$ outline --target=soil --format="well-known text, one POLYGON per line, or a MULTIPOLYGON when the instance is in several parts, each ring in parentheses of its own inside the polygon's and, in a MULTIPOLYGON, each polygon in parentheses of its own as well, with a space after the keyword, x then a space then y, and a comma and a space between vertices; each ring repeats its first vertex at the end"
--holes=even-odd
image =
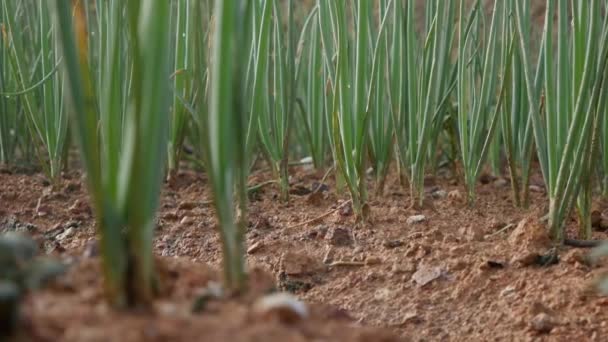
MULTIPOLYGON (((598 295, 595 284, 607 270, 602 262, 591 265, 586 258, 587 250, 564 247, 553 249, 541 219, 546 212, 546 198, 540 177, 532 178, 531 206, 527 209, 516 208, 511 201, 508 180, 482 176, 474 206, 465 204, 462 187, 446 172, 426 179, 427 200, 423 208, 409 208, 409 194, 390 174, 383 196, 370 196, 371 223, 356 224, 347 195, 337 191, 332 180, 326 181, 314 195, 311 191, 318 188, 324 173, 300 167, 292 170, 290 203, 279 201, 279 189, 272 183, 251 194, 247 239, 251 294, 245 297, 210 301, 200 313, 192 313, 193 302, 203 289, 220 280, 221 248, 205 174, 184 170, 164 186, 154 248, 165 280, 163 296, 155 303, 153 312, 115 312, 103 300, 94 222, 81 175, 76 172, 66 173, 57 185, 51 186, 42 175, 6 171, 0 174, 0 231, 19 230, 31 233, 44 251, 71 264, 69 271, 51 286, 28 296, 23 306, 22 341, 218 341, 404 341, 603 340, 608 336, 608 298, 598 295), (261 316, 252 309, 254 300, 273 288, 293 293, 310 307, 311 317, 292 323, 273 317, 261 316)), ((249 184, 258 184, 272 178, 268 172, 254 172, 249 184)), ((575 219, 568 221, 570 234, 575 234, 575 219)), ((594 238, 607 238, 603 232, 594 232, 594 238)), ((600 202, 595 204, 599 211, 605 209, 600 202)))

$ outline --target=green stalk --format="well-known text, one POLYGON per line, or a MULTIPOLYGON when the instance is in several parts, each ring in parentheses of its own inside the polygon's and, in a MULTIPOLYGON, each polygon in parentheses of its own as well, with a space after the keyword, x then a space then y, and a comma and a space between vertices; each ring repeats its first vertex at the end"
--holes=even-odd
MULTIPOLYGON (((336 57, 335 78, 332 111, 332 130, 336 161, 340 173, 346 182, 351 194, 354 211, 358 219, 367 220, 368 214, 365 171, 369 91, 367 81, 372 70, 368 70, 368 40, 370 4, 366 1, 358 0, 356 4, 356 15, 354 55, 354 65, 348 54, 349 46, 345 9, 332 2, 328 5, 332 22, 321 24, 331 27, 336 43, 336 57)), ((322 22, 329 18, 322 16, 322 22)))
POLYGON ((59 73, 55 73, 61 57, 54 48, 55 38, 46 2, 22 1, 24 2, 3 2, 2 5, 5 16, 3 39, 7 42, 9 52, 6 56, 16 85, 19 89, 10 89, 5 96, 18 96, 23 99, 25 105, 26 121, 32 140, 41 145, 44 151, 37 150, 38 158, 46 174, 52 181, 56 181, 61 171, 64 146, 66 140, 68 121, 63 107, 63 81, 59 73), (21 27, 30 27, 29 30, 18 29, 21 27))
POLYGON ((375 78, 374 83, 376 87, 370 95, 371 107, 369 108, 370 112, 369 127, 369 140, 370 160, 375 172, 376 178, 376 194, 380 195, 383 193, 385 181, 389 168, 392 157, 394 130, 392 124, 391 103, 389 87, 393 81, 390 68, 391 62, 389 51, 389 34, 395 32, 388 32, 389 20, 394 19, 394 15, 389 15, 397 11, 394 7, 397 5, 391 0, 381 0, 378 12, 379 16, 378 19, 380 26, 377 32, 371 34, 376 36, 373 58, 374 60, 373 68, 378 71, 371 76, 375 78))
POLYGON ((244 88, 241 75, 242 64, 238 62, 236 50, 243 44, 246 13, 243 2, 237 0, 215 1, 215 22, 212 55, 209 109, 208 116, 201 117, 201 121, 206 122, 206 138, 201 142, 209 153, 208 170, 214 197, 214 203, 220 227, 220 235, 222 239, 225 287, 234 291, 243 291, 246 285, 244 235, 246 230, 247 212, 247 196, 246 183, 249 167, 247 157, 247 118, 241 96, 244 92, 244 88), (234 211, 236 202, 238 214, 234 211))
MULTIPOLYGON (((443 1, 432 0, 425 3, 427 18, 423 38, 419 39, 416 28, 415 1, 407 1, 404 23, 404 53, 398 56, 400 60, 392 63, 399 63, 405 74, 401 91, 404 95, 401 109, 393 115, 393 121, 399 153, 399 160, 408 174, 412 199, 412 204, 422 204, 424 193, 424 178, 427 160, 430 154, 434 163, 435 147, 440 133, 443 129, 447 101, 454 87, 455 71, 451 65, 450 56, 453 44, 454 26, 447 23, 454 23, 455 2, 451 0, 443 1)), ((394 25, 400 25, 398 20, 394 25)), ((401 30, 397 27, 392 30, 401 30)))
MULTIPOLYGON (((505 83, 506 66, 502 73, 503 77, 500 88, 501 94, 496 102, 494 94, 498 85, 497 79, 499 57, 504 49, 498 39, 500 27, 505 19, 500 3, 496 3, 494 6, 488 39, 484 48, 479 46, 481 32, 480 17, 483 13, 478 0, 472 12, 474 22, 472 30, 467 30, 462 19, 459 24, 458 91, 458 124, 460 136, 460 149, 462 157, 464 176, 469 202, 474 201, 476 183, 481 171, 489 146, 498 123, 498 115, 505 83)), ((460 17, 464 19, 464 2, 460 3, 460 17)))
MULTIPOLYGON (((602 85, 603 73, 606 64, 607 44, 601 43, 599 49, 596 42, 606 38, 607 25, 605 20, 603 29, 599 31, 599 1, 581 2, 574 12, 575 18, 572 34, 573 42, 567 54, 565 42, 569 41, 569 36, 563 23, 569 19, 565 0, 560 0, 558 10, 558 62, 553 62, 553 25, 554 1, 548 3, 545 23, 543 45, 546 114, 542 117, 535 109, 539 107, 539 99, 534 90, 527 59, 529 54, 528 46, 523 38, 523 10, 521 4, 516 4, 516 19, 528 95, 531 104, 530 109, 538 155, 549 194, 549 224, 554 241, 561 243, 564 238, 563 221, 569 213, 579 192, 585 166, 585 156, 591 153, 595 132, 598 100, 602 85)), ((580 213, 585 217, 591 213, 580 213)))
POLYGON ((190 0, 182 0, 177 3, 176 10, 174 28, 175 32, 174 44, 175 58, 174 56, 173 85, 175 94, 172 107, 171 125, 168 148, 168 170, 170 174, 174 172, 178 169, 189 116, 186 107, 180 100, 178 96, 187 101, 188 105, 192 103, 194 99, 192 64, 192 44, 196 43, 193 39, 194 36, 192 31, 194 26, 193 17, 192 4, 190 0))
POLYGON ((298 46, 302 48, 303 59, 300 65, 304 65, 304 72, 298 75, 298 79, 302 79, 303 89, 301 93, 304 98, 302 101, 296 101, 302 117, 302 128, 308 145, 308 149, 313 161, 314 166, 318 170, 322 169, 325 163, 328 136, 327 125, 327 112, 324 104, 325 86, 323 74, 323 60, 321 38, 321 31, 318 23, 319 19, 319 14, 318 7, 315 7, 307 19, 307 24, 311 23, 309 39, 303 40, 303 45, 298 46))
MULTIPOLYGON (((107 122, 110 113, 97 113, 99 109, 121 112, 122 105, 115 95, 98 96, 95 92, 95 84, 91 75, 89 35, 87 31, 86 15, 82 4, 77 4, 72 18, 72 8, 67 1, 57 0, 53 2, 56 17, 55 24, 61 42, 65 64, 66 90, 90 190, 91 199, 95 210, 100 235, 106 290, 109 301, 117 307, 149 305, 158 290, 158 286, 153 263, 152 240, 166 153, 166 129, 168 122, 169 89, 167 81, 169 77, 169 61, 166 52, 169 46, 168 30, 169 26, 168 15, 169 3, 161 0, 134 0, 126 4, 114 3, 127 11, 128 47, 133 63, 127 110, 124 114, 124 129, 121 121, 107 122), (116 160, 107 158, 110 147, 120 158, 115 166, 116 160), (98 124, 107 129, 111 134, 99 135, 98 124)), ((106 70, 107 74, 102 74, 101 85, 116 84, 116 78, 122 79, 122 74, 106 70)), ((116 56, 115 44, 109 43, 108 55, 100 56, 100 65, 107 63, 106 56, 116 56)), ((105 39, 115 43, 119 36, 120 30, 113 30, 105 39)))

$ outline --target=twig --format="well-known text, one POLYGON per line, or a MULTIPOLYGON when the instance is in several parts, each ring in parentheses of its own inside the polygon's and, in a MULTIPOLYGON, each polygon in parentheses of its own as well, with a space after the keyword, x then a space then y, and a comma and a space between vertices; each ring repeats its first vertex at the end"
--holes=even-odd
POLYGON ((328 216, 344 207, 352 202, 352 200, 348 200, 337 207, 319 216, 309 220, 296 224, 286 227, 286 229, 291 229, 307 225, 308 224, 313 223, 328 216))
POLYGON ((515 225, 511 223, 509 224, 508 224, 499 230, 495 232, 488 235, 488 237, 492 237, 496 235, 498 235, 503 232, 504 232, 509 229, 515 227, 515 225))
POLYGON ((336 266, 355 266, 359 267, 361 266, 365 266, 365 263, 363 262, 349 261, 336 261, 328 265, 329 266, 331 267, 336 266))
POLYGON ((319 184, 312 192, 313 194, 319 192, 326 180, 329 175, 330 175, 334 168, 334 166, 331 166, 326 172, 319 183, 319 184))

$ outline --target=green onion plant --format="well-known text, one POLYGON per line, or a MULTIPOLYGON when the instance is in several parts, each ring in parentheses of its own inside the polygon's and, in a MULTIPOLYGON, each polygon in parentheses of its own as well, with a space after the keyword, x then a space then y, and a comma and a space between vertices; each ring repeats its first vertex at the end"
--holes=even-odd
MULTIPOLYGON (((572 2, 561 0, 547 3, 542 49, 544 74, 543 96, 539 97, 535 90, 528 59, 531 54, 523 33, 523 3, 517 1, 515 17, 528 96, 538 158, 549 196, 549 224, 552 237, 559 243, 564 240, 564 220, 573 207, 582 188, 590 186, 584 178, 590 176, 589 170, 594 143, 599 125, 599 116, 604 110, 597 107, 606 89, 604 85, 608 53, 608 47, 606 43, 608 23, 600 14, 600 1, 572 2), (558 19, 557 47, 553 44, 554 34, 553 18, 556 12, 556 3, 558 19), (569 2, 572 6, 573 24, 570 33, 567 28, 569 2)), ((590 219, 588 202, 581 207, 581 237, 589 237, 590 219)))
POLYGON ((494 133, 498 125, 499 112, 506 84, 505 79, 505 67, 502 71, 502 81, 498 76, 501 68, 500 57, 508 42, 500 41, 501 31, 507 18, 501 2, 496 2, 493 7, 492 16, 488 36, 484 38, 484 10, 479 0, 473 7, 469 19, 465 22, 465 3, 461 0, 460 7, 460 19, 458 29, 459 33, 458 54, 458 84, 457 88, 458 106, 458 128, 464 178, 469 201, 473 201, 475 193, 475 185, 484 165, 486 157, 490 151, 494 133))
POLYGON ((358 218, 365 220, 369 213, 369 208, 366 202, 367 195, 366 176, 366 153, 369 93, 371 88, 368 82, 371 72, 369 56, 369 19, 371 4, 366 1, 359 0, 354 3, 355 38, 352 44, 349 40, 348 26, 346 8, 334 2, 320 2, 321 21, 320 19, 321 30, 330 29, 333 37, 331 41, 324 39, 323 44, 334 44, 335 56, 325 53, 326 64, 334 64, 335 75, 330 79, 333 89, 330 122, 331 131, 335 162, 351 194, 354 212, 358 218), (353 55, 348 55, 352 48, 353 55))
MULTIPOLYGON (((49 12, 49 3, 45 1, 7 1, 2 2, 3 20, 4 62, 8 64, 15 89, 5 89, 3 102, 7 102, 14 97, 18 97, 22 101, 28 130, 32 138, 41 149, 36 147, 37 155, 46 174, 51 180, 56 181, 63 166, 64 149, 67 139, 68 122, 63 100, 64 83, 61 74, 56 72, 61 61, 61 56, 57 50, 56 37, 49 12)), ((1 67, 6 70, 5 66, 1 67)))
POLYGON ((190 116, 187 106, 192 107, 195 95, 193 67, 194 58, 193 57, 194 36, 193 32, 194 26, 194 14, 193 5, 191 0, 183 0, 177 2, 173 9, 175 13, 172 17, 172 31, 174 32, 173 51, 175 51, 174 58, 174 66, 172 76, 174 94, 170 124, 170 131, 168 145, 168 171, 170 174, 178 169, 190 116))
MULTIPOLYGON (((246 285, 245 256, 245 236, 247 217, 247 176, 250 168, 247 153, 248 116, 243 95, 246 91, 244 72, 245 67, 239 60, 238 49, 243 46, 248 25, 247 21, 251 19, 251 3, 235 0, 215 1, 214 12, 215 16, 212 41, 213 47, 211 51, 209 105, 208 111, 203 110, 199 112, 203 133, 201 143, 207 154, 207 172, 210 180, 223 248, 224 278, 225 286, 231 291, 243 291, 246 285)), ((200 74, 196 77, 200 83, 202 79, 200 74)))
POLYGON ((169 2, 158 0, 135 0, 127 2, 114 2, 112 15, 119 16, 125 25, 111 28, 104 38, 108 47, 107 55, 99 55, 99 63, 108 74, 101 75, 103 85, 124 84, 124 75, 111 66, 107 58, 115 57, 123 50, 117 48, 122 32, 129 36, 124 47, 128 50, 132 64, 126 108, 123 121, 114 119, 123 111, 119 90, 110 89, 105 92, 96 88, 90 62, 89 36, 86 11, 82 3, 76 3, 73 9, 69 1, 57 0, 52 2, 56 18, 55 23, 62 49, 66 81, 66 96, 69 101, 86 174, 101 240, 101 250, 107 295, 111 303, 119 307, 149 305, 158 288, 152 251, 152 239, 156 224, 155 214, 158 204, 166 153, 166 134, 170 96, 169 81, 169 18, 169 2), (98 125, 107 128, 99 130, 98 125))
POLYGON ((450 58, 454 43, 454 20, 456 2, 452 0, 440 1, 439 0, 425 1, 425 17, 424 28, 419 36, 416 24, 416 1, 407 1, 404 19, 396 15, 393 31, 404 36, 397 39, 403 42, 404 46, 393 52, 399 59, 392 62, 399 73, 393 72, 394 79, 391 94, 396 97, 403 93, 404 98, 399 101, 393 101, 393 107, 399 110, 393 110, 393 121, 399 154, 399 161, 410 184, 412 204, 422 204, 424 193, 424 178, 429 154, 434 160, 438 137, 443 129, 450 96, 456 85, 456 70, 450 58))

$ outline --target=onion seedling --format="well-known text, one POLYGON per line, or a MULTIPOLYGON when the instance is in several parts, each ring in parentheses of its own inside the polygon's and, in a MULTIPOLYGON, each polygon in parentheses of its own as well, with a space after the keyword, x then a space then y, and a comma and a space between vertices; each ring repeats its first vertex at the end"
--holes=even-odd
MULTIPOLYGON (((103 38, 115 43, 125 28, 128 36, 126 45, 132 62, 127 108, 124 114, 124 124, 119 120, 111 120, 108 111, 121 112, 122 106, 114 95, 97 96, 91 70, 87 16, 81 2, 76 3, 73 16, 70 1, 56 0, 54 4, 56 29, 61 42, 66 82, 66 93, 80 149, 101 239, 101 250, 107 295, 110 302, 117 307, 149 305, 158 288, 152 251, 152 241, 156 223, 155 214, 158 204, 166 153, 166 129, 168 125, 169 89, 169 60, 167 52, 169 45, 169 20, 167 14, 169 10, 169 2, 161 0, 134 0, 127 2, 115 2, 117 16, 126 13, 124 26, 110 30, 110 35, 103 38), (101 154, 102 147, 112 149, 106 152, 116 158, 111 162, 101 154), (101 135, 97 125, 107 125, 111 134, 101 135)), ((103 84, 122 84, 122 75, 117 72, 101 75, 105 80, 103 84)), ((100 64, 108 63, 107 56, 117 56, 116 44, 110 44, 109 54, 100 56, 100 64)))
POLYGON ((36 148, 38 157, 45 172, 51 180, 55 181, 59 175, 63 166, 64 148, 66 141, 68 126, 68 121, 63 102, 63 80, 60 73, 56 73, 62 58, 56 48, 55 37, 47 1, 19 1, 19 2, 3 1, 1 6, 4 14, 3 33, 4 48, 9 49, 4 55, 10 68, 16 89, 11 89, 1 95, 9 98, 18 97, 23 101, 26 121, 32 139, 43 147, 44 153, 36 148))
MULTIPOLYGON (((475 186, 490 148, 494 133, 499 122, 498 115, 506 86, 504 69, 501 83, 497 77, 501 53, 508 43, 499 41, 500 31, 506 18, 506 12, 502 10, 502 6, 500 2, 495 3, 487 39, 484 47, 482 43, 483 29, 482 24, 484 12, 479 0, 472 9, 471 18, 466 22, 460 19, 458 29, 459 33, 458 54, 458 84, 457 88, 458 102, 458 129, 464 176, 469 202, 473 201, 475 193, 475 186), (496 91, 500 93, 496 100, 496 91)), ((465 9, 464 2, 460 3, 460 18, 465 18, 465 9)))
POLYGON ((170 123, 170 130, 168 148, 168 172, 170 174, 178 169, 187 127, 190 116, 186 107, 193 104, 194 99, 193 74, 193 44, 195 44, 193 30, 195 25, 194 20, 193 5, 191 0, 182 0, 177 2, 175 9, 175 14, 171 17, 175 20, 172 24, 174 35, 174 68, 172 76, 174 96, 170 123), (181 102, 186 100, 186 104, 181 102))
MULTIPOLYGON (((237 51, 248 37, 245 30, 248 26, 246 20, 251 18, 250 11, 251 1, 226 0, 214 2, 215 21, 213 31, 210 82, 209 105, 208 111, 199 111, 203 134, 201 142, 207 153, 207 172, 210 180, 222 243, 224 279, 225 285, 229 290, 238 291, 244 290, 246 277, 244 236, 246 231, 247 213, 247 177, 249 169, 249 161, 247 155, 247 114, 243 96, 245 92, 243 65, 239 60, 237 51)), ((202 79, 200 73, 197 77, 200 86, 202 79)))
POLYGON ((434 161, 438 134, 443 130, 444 117, 447 110, 446 102, 455 86, 455 70, 450 60, 455 28, 449 23, 454 23, 455 1, 451 0, 425 0, 426 18, 423 39, 418 38, 415 16, 416 1, 407 1, 406 14, 403 24, 400 19, 394 22, 397 31, 402 24, 405 28, 403 33, 405 45, 402 49, 403 54, 398 54, 400 61, 392 61, 399 64, 403 74, 402 85, 397 85, 405 98, 398 104, 403 107, 398 111, 394 111, 393 119, 399 154, 399 160, 409 179, 413 204, 422 204, 424 193, 424 179, 427 161, 429 154, 434 161))
MULTIPOLYGON (((574 24, 570 35, 567 29, 568 15, 567 0, 559 0, 558 11, 557 54, 554 50, 553 37, 553 19, 555 11, 555 1, 548 2, 546 11, 543 42, 544 94, 544 107, 542 100, 535 91, 528 60, 530 51, 523 34, 523 3, 516 2, 516 13, 515 17, 522 60, 538 157, 549 196, 549 224, 552 237, 560 244, 564 239, 564 220, 571 210, 589 169, 587 159, 591 153, 598 122, 600 93, 605 92, 605 72, 607 67, 608 47, 606 43, 608 28, 607 19, 601 26, 600 1, 578 2, 573 7, 574 24), (540 107, 544 108, 544 118, 539 111, 540 107)), ((587 220, 591 214, 583 208, 581 226, 584 238, 588 235, 587 220)))

